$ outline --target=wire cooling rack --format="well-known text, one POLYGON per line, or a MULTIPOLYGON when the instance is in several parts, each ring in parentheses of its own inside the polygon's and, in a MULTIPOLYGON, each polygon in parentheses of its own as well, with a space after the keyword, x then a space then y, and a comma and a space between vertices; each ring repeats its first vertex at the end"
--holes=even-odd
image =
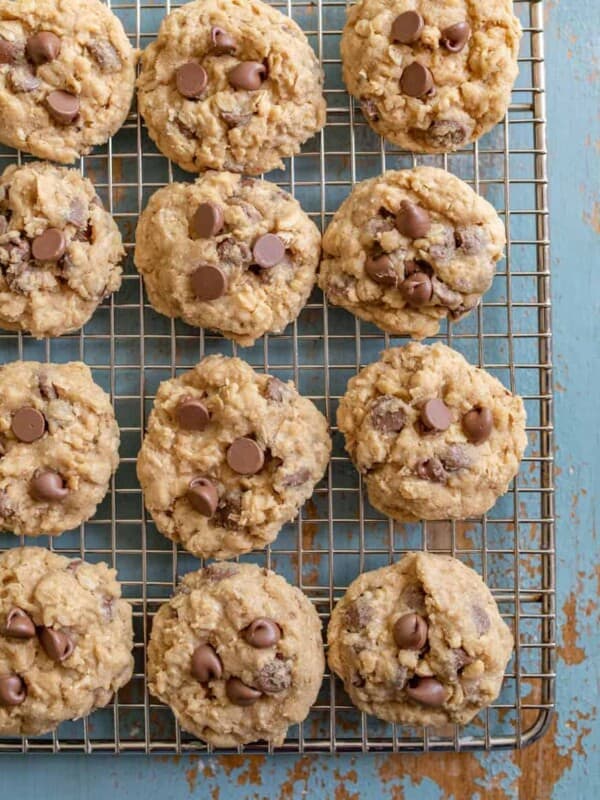
MULTIPOLYGON (((91 522, 58 538, 21 541, 93 561, 106 561, 118 568, 125 596, 133 603, 136 635, 134 678, 112 705, 84 720, 62 724, 54 735, 26 739, 0 738, 0 752, 213 752, 178 728, 169 709, 148 697, 145 675, 145 647, 153 613, 171 595, 179 577, 200 564, 161 536, 145 514, 134 463, 158 383, 183 372, 208 353, 239 354, 255 367, 292 380, 330 418, 335 450, 327 474, 296 522, 286 526, 269 550, 242 558, 272 567, 300 586, 315 604, 325 625, 334 604, 357 574, 395 561, 411 548, 450 553, 475 568, 489 584, 517 641, 499 700, 467 726, 436 730, 393 726, 360 713, 352 706, 340 683, 327 673, 316 704, 304 724, 291 728, 281 752, 460 750, 521 747, 542 735, 553 708, 555 650, 551 360, 542 2, 522 0, 514 5, 524 29, 520 55, 520 71, 507 119, 481 141, 453 155, 417 158, 394 149, 374 135, 343 88, 338 42, 347 12, 344 0, 290 1, 274 4, 301 24, 324 66, 328 109, 327 128, 271 178, 290 191, 323 229, 354 183, 389 169, 426 163, 444 167, 464 179, 493 203, 505 222, 508 244, 493 285, 479 310, 437 336, 522 395, 527 406, 529 447, 511 491, 484 517, 463 522, 402 525, 386 519, 368 504, 358 475, 347 458, 335 422, 336 407, 350 377, 388 345, 403 343, 337 308, 327 306, 317 289, 297 321, 281 335, 265 337, 251 348, 239 350, 224 339, 161 317, 149 306, 131 259, 136 222, 151 193, 169 181, 193 179, 170 165, 154 147, 136 114, 107 146, 81 161, 81 170, 92 179, 120 226, 129 252, 123 289, 101 307, 81 333, 39 343, 27 336, 0 332, 0 360, 83 360, 93 368, 95 379, 111 393, 122 433, 121 464, 108 495, 91 522)), ((136 47, 144 48, 153 39, 163 16, 176 4, 151 1, 111 3, 136 47)), ((3 168, 22 157, 2 149, 0 163, 3 168)), ((19 540, 2 533, 0 549, 18 545, 19 540)), ((244 752, 269 752, 267 743, 245 747, 244 752)))

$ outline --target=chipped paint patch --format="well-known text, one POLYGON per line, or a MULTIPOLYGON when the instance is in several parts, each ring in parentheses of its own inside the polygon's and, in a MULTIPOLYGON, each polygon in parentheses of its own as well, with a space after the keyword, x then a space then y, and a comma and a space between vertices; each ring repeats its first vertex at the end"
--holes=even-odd
POLYGON ((589 225, 595 232, 600 234, 600 202, 596 201, 593 204, 591 212, 583 211, 583 219, 587 225, 589 225))
POLYGON ((571 592, 565 601, 563 608, 563 612, 565 620, 562 626, 562 643, 558 649, 559 656, 567 665, 573 665, 582 663, 585 657, 585 650, 577 644, 578 639, 577 626, 577 598, 575 592, 571 592))
POLYGON ((218 764, 229 777, 234 772, 239 772, 234 777, 239 785, 246 785, 248 784, 261 786, 262 782, 261 773, 262 768, 266 761, 266 756, 257 754, 248 756, 240 755, 233 755, 219 756, 216 760, 218 764))

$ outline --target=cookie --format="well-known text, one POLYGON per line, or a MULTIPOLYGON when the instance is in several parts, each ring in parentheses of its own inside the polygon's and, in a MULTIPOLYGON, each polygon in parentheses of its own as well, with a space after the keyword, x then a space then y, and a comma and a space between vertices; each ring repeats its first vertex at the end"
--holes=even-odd
POLYGON ((341 41, 343 76, 349 92, 360 102, 364 117, 377 133, 403 148, 414 152, 441 153, 455 150, 481 137, 503 118, 510 103, 512 87, 518 72, 517 58, 522 28, 514 14, 511 0, 453 0, 447 3, 436 0, 363 0, 350 8, 341 41))
POLYGON ((350 381, 338 409, 338 427, 345 437, 347 451, 364 479, 371 504, 387 515, 401 521, 456 519, 479 516, 490 509, 498 497, 505 493, 518 470, 527 442, 525 430, 525 411, 522 398, 512 394, 495 378, 483 370, 472 366, 457 352, 440 343, 430 346, 413 343, 403 347, 384 351, 379 361, 368 366, 350 381))
POLYGON ((206 358, 192 370, 160 385, 137 463, 137 474, 144 493, 145 504, 159 531, 198 557, 228 558, 264 547, 274 540, 282 526, 296 517, 301 506, 312 494, 328 463, 331 447, 326 420, 310 400, 300 396, 292 383, 285 383, 272 376, 257 373, 243 360, 215 355, 206 358))
POLYGON ((315 283, 320 253, 321 238, 317 228, 291 196, 270 183, 225 172, 209 172, 192 184, 172 184, 154 193, 140 219, 137 230, 136 265, 143 277, 150 301, 156 310, 168 316, 181 318, 190 325, 212 329, 246 347, 267 332, 281 332, 297 317, 307 300, 315 283))
POLYGON ((138 86, 138 105, 147 125, 149 134, 161 152, 185 170, 198 173, 208 169, 227 170, 255 175, 283 166, 281 159, 297 153, 303 143, 324 126, 326 110, 321 67, 303 32, 295 22, 276 9, 258 0, 201 0, 184 5, 169 14, 162 23, 157 40, 144 51, 138 86))
POLYGON ((513 649, 513 636, 501 616, 492 594, 476 572, 455 558, 424 552, 406 554, 397 564, 361 574, 350 586, 333 611, 328 630, 328 664, 341 679, 352 701, 360 710, 390 722, 438 727, 448 723, 466 724, 482 709, 490 705, 499 695, 505 670, 513 649))
POLYGON ((261 739, 278 746, 283 743, 288 727, 305 719, 316 698, 324 674, 324 659, 320 620, 312 604, 304 594, 273 572, 253 564, 220 563, 185 576, 176 595, 161 607, 154 618, 148 652, 148 683, 150 692, 171 707, 182 728, 210 744, 221 747, 233 747, 261 739))
POLYGON ((446 171, 431 167, 418 167, 410 170, 390 171, 380 176, 357 184, 334 216, 323 237, 323 258, 318 282, 330 302, 343 308, 391 333, 419 339, 436 334, 442 320, 457 321, 475 308, 492 283, 497 261, 502 258, 505 241, 504 227, 493 207, 462 181, 446 171))
POLYGON ((24 165, 8 167, 0 179, 0 327, 32 333, 37 338, 60 335, 77 330, 88 321, 103 299, 119 289, 121 282, 121 261, 125 253, 119 229, 111 216, 103 207, 91 183, 75 171, 41 162, 31 162, 24 165))
POLYGON ((89 564, 79 560, 73 560, 41 548, 23 547, 0 553, 0 735, 37 735, 51 731, 64 721, 83 717, 108 704, 115 692, 130 680, 133 670, 132 607, 122 598, 115 571, 103 563, 89 564))
POLYGON ((94 146, 104 144, 123 124, 129 112, 134 92, 136 55, 117 17, 100 0, 0 0, 0 142, 42 158, 68 164, 91 151, 94 146))
POLYGON ((93 380, 89 368, 81 362, 57 364, 18 361, 0 367, 0 529, 24 536, 56 535, 76 527, 91 517, 108 490, 111 477, 118 464, 119 431, 109 397, 93 380))

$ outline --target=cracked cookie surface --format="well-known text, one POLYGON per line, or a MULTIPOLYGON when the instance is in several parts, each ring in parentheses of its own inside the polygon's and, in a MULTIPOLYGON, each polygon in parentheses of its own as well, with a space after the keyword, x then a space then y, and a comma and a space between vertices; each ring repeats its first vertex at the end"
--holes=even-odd
POLYGON ((0 0, 0 142, 35 155, 67 164, 90 152, 94 146, 104 144, 123 124, 129 112, 134 92, 136 56, 118 18, 100 0, 0 0))
POLYGON ((293 20, 259 0, 203 0, 185 5, 166 16, 157 38, 142 54, 142 69, 138 82, 138 103, 151 137, 163 153, 184 169, 193 172, 214 169, 256 174, 283 167, 282 158, 297 153, 301 144, 324 126, 326 106, 323 96, 323 74, 318 61, 303 32, 293 20))
POLYGON ((172 184, 154 193, 140 218, 137 231, 136 265, 143 277, 150 300, 156 310, 171 317, 179 317, 191 325, 213 329, 244 346, 252 345, 256 339, 268 332, 280 332, 299 315, 314 286, 319 259, 321 238, 319 231, 294 198, 271 183, 226 172, 209 172, 191 184, 172 184))
POLYGON ((378 177, 359 183, 338 210, 323 236, 323 256, 319 276, 319 284, 331 302, 391 333, 419 339, 436 334, 442 320, 457 321, 476 307, 492 283, 497 261, 502 258, 505 242, 504 227, 492 205, 478 195, 464 182, 446 171, 431 167, 419 167, 409 170, 389 171, 378 177))
POLYGON ((105 297, 118 290, 121 284, 121 261, 124 255, 121 235, 112 217, 103 207, 91 183, 76 171, 41 162, 34 162, 7 168, 0 179, 0 327, 31 332, 35 337, 58 336, 78 329, 87 322, 105 297))
POLYGON ((438 153, 453 151, 481 137, 502 119, 510 102, 512 88, 518 72, 517 58, 522 27, 513 12, 512 0, 390 0, 363 0, 350 8, 341 43, 344 79, 349 91, 360 103, 366 120, 376 132, 403 148, 415 152, 438 153))
POLYGON ((192 370, 160 385, 137 463, 138 477, 144 493, 145 504, 160 532, 198 557, 228 558, 263 547, 274 540, 282 526, 296 517, 301 506, 312 494, 328 463, 331 447, 326 419, 311 401, 299 395, 294 385, 255 371, 241 359, 210 355, 192 370))
POLYGON ((116 578, 116 572, 103 563, 89 564, 79 560, 73 560, 41 548, 27 547, 8 550, 0 555, 0 735, 35 735, 51 731, 63 721, 83 717, 108 704, 115 692, 130 680, 133 670, 133 644, 132 611, 130 604, 121 598, 121 588, 116 578))
POLYGON ((89 367, 79 362, 60 364, 29 362, 13 362, 0 367, 0 529, 24 536, 57 535, 74 528, 91 517, 108 491, 110 479, 118 464, 119 431, 109 397, 93 380, 89 367))
POLYGON ((452 723, 467 724, 481 709, 490 705, 498 696, 513 646, 512 634, 500 615, 494 598, 477 573, 461 562, 449 556, 421 552, 408 554, 394 565, 361 574, 350 586, 333 611, 328 630, 328 661, 331 668, 341 679, 353 703, 360 709, 390 722, 437 726, 452 723))
POLYGON ((288 726, 304 720, 316 698, 323 677, 324 659, 320 619, 308 598, 279 575, 253 564, 216 563, 202 570, 186 575, 174 597, 161 607, 154 618, 148 652, 148 676, 150 692, 172 708, 182 728, 215 746, 232 747, 261 739, 280 745, 284 740, 288 726))
POLYGON ((460 519, 481 515, 491 508, 498 497, 505 493, 517 472, 527 443, 524 404, 520 397, 512 394, 492 375, 469 364, 461 354, 440 343, 430 346, 414 343, 384 351, 378 361, 366 367, 350 381, 338 409, 338 427, 345 437, 346 449, 364 479, 371 504, 387 515, 401 521, 460 519))

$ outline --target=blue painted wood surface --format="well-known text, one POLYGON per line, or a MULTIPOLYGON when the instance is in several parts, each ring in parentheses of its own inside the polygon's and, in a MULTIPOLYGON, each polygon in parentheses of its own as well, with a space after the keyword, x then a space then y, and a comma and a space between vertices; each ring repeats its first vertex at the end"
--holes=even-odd
POLYGON ((378 798, 437 800, 444 798, 522 798, 528 800, 600 797, 598 694, 600 678, 600 647, 598 601, 600 590, 600 553, 596 523, 600 476, 600 435, 598 403, 600 393, 600 0, 546 0, 546 40, 553 287, 557 449, 557 529, 559 657, 555 724, 543 741, 520 754, 498 753, 476 755, 295 757, 214 759, 122 757, 4 757, 0 763, 0 798, 104 800, 108 797, 171 800, 190 797, 229 800, 240 798, 329 798, 347 800, 378 798))

